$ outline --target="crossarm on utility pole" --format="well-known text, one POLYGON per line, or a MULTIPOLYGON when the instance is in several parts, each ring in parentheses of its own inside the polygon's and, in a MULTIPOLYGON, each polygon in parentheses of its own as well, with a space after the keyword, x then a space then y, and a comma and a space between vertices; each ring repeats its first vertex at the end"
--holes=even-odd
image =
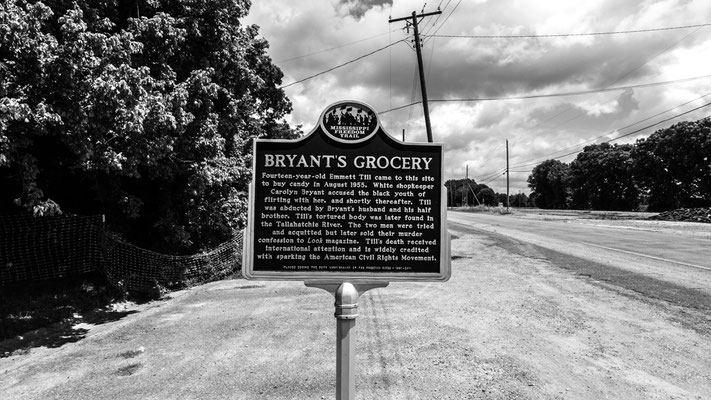
MULTIPOLYGON (((415 15, 418 17, 424 17, 428 16, 441 14, 442 12, 441 10, 437 10, 437 11, 415 15)), ((413 18, 410 16, 405 16, 407 17, 402 17, 394 19, 390 18, 388 23, 398 22, 413 18)), ((412 14, 415 14, 414 10, 412 14)))
POLYGON ((422 58, 417 19, 427 16, 441 14, 440 10, 428 13, 418 14, 414 11, 413 11, 411 16, 398 18, 389 20, 389 23, 411 19, 411 23, 413 27, 415 40, 414 39, 417 58, 422 97, 422 101, 428 142, 433 142, 433 138, 430 120, 427 93, 422 58))

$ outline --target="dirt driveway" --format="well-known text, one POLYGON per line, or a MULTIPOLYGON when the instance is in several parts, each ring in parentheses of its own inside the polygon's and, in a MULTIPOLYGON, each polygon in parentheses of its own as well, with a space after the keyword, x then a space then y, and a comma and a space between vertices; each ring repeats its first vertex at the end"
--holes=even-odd
MULTIPOLYGON (((707 327, 711 310, 691 309, 661 301, 574 272, 525 243, 453 230, 453 275, 448 283, 400 283, 370 292, 361 298, 356 330, 358 399, 711 399, 711 335, 707 327)), ((0 391, 7 399, 334 399, 335 351, 335 323, 332 297, 322 290, 307 288, 297 282, 252 282, 236 280, 217 282, 173 294, 170 299, 139 306, 137 312, 115 322, 77 328, 88 329, 84 339, 55 348, 34 348, 27 354, 0 359, 0 391)))

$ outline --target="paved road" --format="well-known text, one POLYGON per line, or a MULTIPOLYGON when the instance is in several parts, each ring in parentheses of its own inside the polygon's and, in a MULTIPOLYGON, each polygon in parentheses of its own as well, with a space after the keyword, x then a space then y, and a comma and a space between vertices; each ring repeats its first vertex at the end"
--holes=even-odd
POLYGON ((570 218, 532 218, 530 214, 522 213, 506 215, 482 212, 477 213, 448 211, 448 219, 451 226, 465 227, 490 234, 502 235, 576 257, 626 270, 711 294, 711 228, 702 224, 649 221, 623 221, 585 220, 570 218))

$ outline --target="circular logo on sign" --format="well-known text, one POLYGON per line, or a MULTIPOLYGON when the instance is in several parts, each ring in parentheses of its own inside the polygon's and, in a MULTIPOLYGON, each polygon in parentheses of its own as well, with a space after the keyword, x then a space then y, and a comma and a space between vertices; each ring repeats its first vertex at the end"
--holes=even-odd
POLYGON ((378 128, 379 123, 376 112, 366 104, 354 101, 346 101, 333 104, 326 109, 322 115, 320 123, 324 131, 334 139, 340 142, 354 143, 361 142, 368 139, 375 133, 378 128))

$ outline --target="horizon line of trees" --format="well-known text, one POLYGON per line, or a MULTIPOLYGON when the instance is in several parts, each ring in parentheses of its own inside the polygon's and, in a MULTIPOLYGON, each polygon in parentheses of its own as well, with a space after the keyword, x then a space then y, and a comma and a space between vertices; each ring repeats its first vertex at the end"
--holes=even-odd
POLYGON ((548 209, 581 209, 627 211, 645 209, 649 211, 665 211, 679 208, 711 206, 711 118, 707 117, 696 121, 685 121, 657 131, 645 139, 639 139, 633 144, 614 144, 604 143, 587 146, 570 164, 553 159, 546 160, 536 166, 528 178, 532 201, 536 207, 548 209))
MULTIPOLYGON (((482 205, 487 206, 496 206, 500 203, 507 205, 506 201, 507 197, 505 193, 498 193, 485 184, 477 184, 476 181, 470 178, 465 178, 461 179, 451 179, 446 181, 444 185, 447 189, 447 207, 474 206, 482 205)), ((534 205, 530 197, 523 193, 509 194, 508 200, 511 207, 533 207, 534 205)))

